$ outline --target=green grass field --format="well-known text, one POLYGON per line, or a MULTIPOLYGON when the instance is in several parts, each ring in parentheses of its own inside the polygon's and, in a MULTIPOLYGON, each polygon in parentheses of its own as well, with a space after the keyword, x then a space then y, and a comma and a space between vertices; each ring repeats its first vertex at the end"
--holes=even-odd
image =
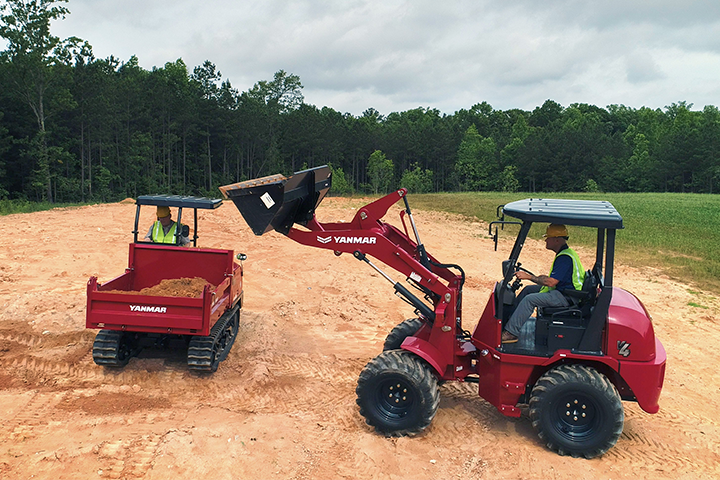
MULTIPOLYGON (((661 269, 671 277, 707 290, 720 293, 720 195, 657 193, 560 193, 537 195, 521 193, 480 192, 415 195, 408 196, 412 208, 429 209, 456 213, 488 222, 496 219, 496 209, 498 205, 530 197, 599 200, 610 201, 623 217, 624 229, 617 232, 616 262, 627 265, 637 266, 646 265, 661 269)), ((595 246, 595 233, 589 229, 578 227, 571 229, 571 243, 589 246, 595 246)), ((531 236, 539 239, 545 229, 545 224, 534 226, 531 236)), ((506 229, 502 234, 513 237, 518 230, 506 229)))
POLYGON ((29 213, 48 210, 56 208, 81 205, 74 203, 60 203, 38 202, 32 202, 25 200, 14 200, 0 199, 0 216, 5 215, 23 213, 29 213))
MULTIPOLYGON (((720 195, 659 193, 555 193, 534 196, 542 198, 566 198, 610 201, 623 217, 625 229, 618 231, 616 250, 616 262, 633 266, 645 265, 660 268, 671 277, 709 291, 720 294, 720 195)), ((532 196, 525 193, 478 192, 468 193, 410 194, 409 199, 411 207, 455 213, 489 222, 496 219, 496 206, 532 196)), ((27 213, 71 205, 0 200, 0 215, 27 213)), ((576 245, 595 246, 595 233, 589 229, 573 228, 571 242, 576 245)), ((531 237, 539 239, 544 231, 545 225, 537 225, 532 230, 531 237)), ((515 236, 517 229, 508 228, 500 235, 515 236)), ((488 234, 485 230, 478 234, 488 234)))

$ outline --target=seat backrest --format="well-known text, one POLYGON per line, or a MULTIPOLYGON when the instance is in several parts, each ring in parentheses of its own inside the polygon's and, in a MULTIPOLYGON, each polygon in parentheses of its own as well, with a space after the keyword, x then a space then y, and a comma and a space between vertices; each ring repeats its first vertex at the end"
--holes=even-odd
POLYGON ((597 295, 597 290, 599 282, 597 278, 594 273, 590 270, 585 272, 585 277, 582 288, 582 291, 589 293, 591 300, 592 298, 593 302, 597 295))
POLYGON ((587 294, 581 300, 579 305, 582 312, 582 317, 589 317, 591 310, 595 303, 597 296, 597 292, 599 283, 598 279, 591 270, 587 270, 583 284, 582 291, 587 294))

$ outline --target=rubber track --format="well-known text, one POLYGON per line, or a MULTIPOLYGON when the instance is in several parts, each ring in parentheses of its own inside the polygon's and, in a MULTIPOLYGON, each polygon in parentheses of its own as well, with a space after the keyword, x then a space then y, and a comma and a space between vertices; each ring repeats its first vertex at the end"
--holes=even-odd
POLYGON ((213 350, 217 342, 221 341, 229 324, 234 321, 239 311, 239 306, 226 314, 215 324, 211 330, 210 335, 206 336, 196 336, 192 338, 189 345, 187 358, 189 369, 198 372, 213 372, 217 370, 218 364, 226 358, 233 345, 239 329, 237 327, 234 333, 222 350, 217 352, 215 360, 213 363, 213 350))
POLYGON ((119 359, 118 354, 120 342, 125 332, 110 330, 100 330, 94 340, 92 353, 94 362, 98 365, 110 367, 124 367, 128 362, 129 358, 133 356, 132 352, 126 361, 119 359))

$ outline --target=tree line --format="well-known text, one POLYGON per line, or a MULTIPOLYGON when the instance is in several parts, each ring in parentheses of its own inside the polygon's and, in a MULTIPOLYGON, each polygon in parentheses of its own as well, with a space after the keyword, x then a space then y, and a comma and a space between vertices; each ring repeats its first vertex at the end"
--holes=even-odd
POLYGON ((50 33, 50 23, 69 14, 65 0, 8 0, 0 3, 0 34, 9 44, 0 57, 0 198, 69 202, 112 201, 153 192, 217 196, 219 185, 327 164, 333 169, 333 193, 383 193, 402 185, 415 192, 498 190, 536 192, 565 191, 697 192, 716 193, 720 179, 720 110, 711 105, 698 112, 682 101, 660 109, 574 104, 565 107, 551 100, 529 112, 521 109, 499 110, 484 102, 448 115, 428 107, 383 115, 371 107, 358 116, 304 103, 300 77, 282 70, 240 93, 210 60, 190 70, 181 59, 150 70, 141 69, 137 57, 96 59, 89 43, 78 38, 59 39, 50 33))

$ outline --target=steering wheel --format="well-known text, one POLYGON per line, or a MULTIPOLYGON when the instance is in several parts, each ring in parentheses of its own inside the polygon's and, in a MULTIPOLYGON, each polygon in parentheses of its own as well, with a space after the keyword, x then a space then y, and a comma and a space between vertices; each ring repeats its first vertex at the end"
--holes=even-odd
POLYGON ((521 268, 521 263, 518 262, 515 267, 515 271, 523 271, 533 276, 535 276, 536 275, 532 272, 522 267, 521 268))
MULTIPOLYGON (((514 281, 509 286, 510 290, 514 292, 515 292, 520 289, 521 285, 522 287, 521 279, 520 279, 516 277, 514 281)), ((535 274, 528 270, 522 267, 520 262, 515 263, 515 272, 520 271, 526 272, 530 275, 535 276, 535 274)))

